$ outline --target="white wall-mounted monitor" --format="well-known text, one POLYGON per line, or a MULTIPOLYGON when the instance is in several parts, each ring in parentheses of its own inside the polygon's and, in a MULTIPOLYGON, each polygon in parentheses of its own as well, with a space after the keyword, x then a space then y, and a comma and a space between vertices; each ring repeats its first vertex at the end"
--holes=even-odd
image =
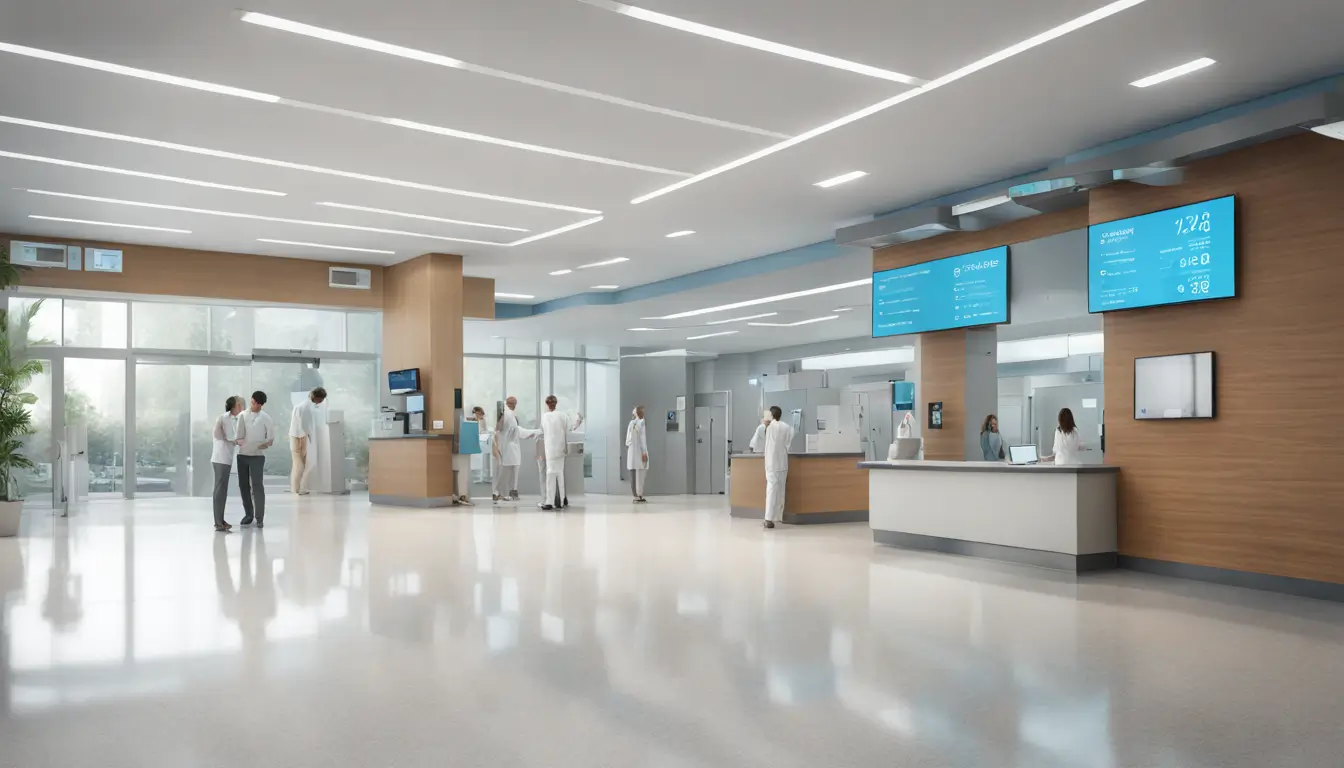
POLYGON ((1135 359, 1134 378, 1134 418, 1138 420, 1193 419, 1213 418, 1215 414, 1215 372, 1213 351, 1135 359))

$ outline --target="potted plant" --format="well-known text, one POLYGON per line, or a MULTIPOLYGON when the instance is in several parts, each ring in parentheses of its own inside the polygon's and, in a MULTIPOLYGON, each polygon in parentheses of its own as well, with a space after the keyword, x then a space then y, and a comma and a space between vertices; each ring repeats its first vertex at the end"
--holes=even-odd
POLYGON ((11 263, 7 252, 0 246, 0 310, 0 537, 17 536, 22 509, 21 483, 14 473, 35 467, 31 460, 21 452, 24 438, 34 434, 29 407, 36 402, 36 396, 26 391, 33 378, 44 370, 41 361, 28 359, 26 355, 29 328, 41 302, 35 302, 14 317, 10 317, 5 293, 18 282, 22 268, 11 263))

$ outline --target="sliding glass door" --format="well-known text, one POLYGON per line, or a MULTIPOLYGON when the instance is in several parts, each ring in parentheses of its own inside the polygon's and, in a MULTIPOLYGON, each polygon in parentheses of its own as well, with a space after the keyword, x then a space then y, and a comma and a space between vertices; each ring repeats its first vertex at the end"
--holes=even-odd
POLYGON ((229 395, 248 397, 251 374, 246 363, 227 365, 141 359, 135 363, 135 494, 141 495, 210 496, 213 478, 210 468, 213 426, 229 395))

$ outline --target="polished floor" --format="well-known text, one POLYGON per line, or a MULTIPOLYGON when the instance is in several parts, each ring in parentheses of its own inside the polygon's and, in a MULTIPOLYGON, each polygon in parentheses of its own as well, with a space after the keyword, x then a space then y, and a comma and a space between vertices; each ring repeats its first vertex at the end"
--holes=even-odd
POLYGON ((0 540, 0 765, 4 768, 230 768, 234 766, 541 767, 831 766, 1097 768, 1318 768, 1344 765, 1344 605, 1120 572, 1077 579, 1045 571, 875 547, 865 524, 777 529, 728 517, 723 497, 656 497, 647 506, 595 495, 565 514, 543 513, 527 505, 457 511, 371 510, 365 498, 273 497, 266 530, 221 536, 211 530, 208 500, 151 499, 90 504, 68 521, 30 513, 20 539, 0 540))

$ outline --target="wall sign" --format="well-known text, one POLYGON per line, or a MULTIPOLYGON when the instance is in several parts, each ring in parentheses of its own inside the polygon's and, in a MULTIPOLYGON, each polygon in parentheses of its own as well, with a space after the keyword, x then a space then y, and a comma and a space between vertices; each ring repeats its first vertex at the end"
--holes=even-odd
POLYGON ((928 406, 929 410, 928 423, 928 428, 941 430, 943 427, 943 402, 939 401, 937 402, 930 402, 928 406))

